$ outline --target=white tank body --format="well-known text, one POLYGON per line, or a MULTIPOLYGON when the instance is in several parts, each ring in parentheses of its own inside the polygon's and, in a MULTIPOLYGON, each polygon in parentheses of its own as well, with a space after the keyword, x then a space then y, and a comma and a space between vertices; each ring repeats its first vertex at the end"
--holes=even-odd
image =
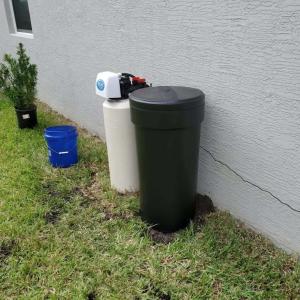
POLYGON ((131 192, 135 192, 139 190, 138 166, 137 162, 136 141, 134 127, 130 119, 130 108, 129 99, 117 101, 110 101, 106 100, 103 104, 104 122, 109 165, 111 186, 121 193, 131 192))

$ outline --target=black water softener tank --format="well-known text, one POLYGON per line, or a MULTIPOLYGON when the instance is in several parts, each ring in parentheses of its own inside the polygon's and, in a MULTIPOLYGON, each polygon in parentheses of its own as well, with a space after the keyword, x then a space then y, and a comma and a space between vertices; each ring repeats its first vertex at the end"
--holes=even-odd
POLYGON ((140 202, 142 219, 154 226, 154 228, 163 232, 172 232, 184 227, 189 223, 195 212, 195 199, 197 188, 198 158, 200 135, 200 128, 204 115, 205 94, 198 89, 176 86, 160 86, 141 89, 129 94, 131 114, 131 119, 135 126, 140 184, 140 202))

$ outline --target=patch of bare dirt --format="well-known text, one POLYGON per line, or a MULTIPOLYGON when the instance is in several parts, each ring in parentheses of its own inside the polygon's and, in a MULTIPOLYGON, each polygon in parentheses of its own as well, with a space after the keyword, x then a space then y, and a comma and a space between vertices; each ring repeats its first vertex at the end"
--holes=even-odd
POLYGON ((170 233, 164 233, 151 228, 148 230, 148 234, 152 241, 156 243, 168 244, 172 242, 175 238, 176 236, 176 232, 170 233))
POLYGON ((4 241, 0 243, 0 263, 3 263, 12 253, 12 252, 16 245, 16 242, 14 240, 10 240, 8 241, 4 241))
MULTIPOLYGON (((104 214, 103 220, 108 221, 114 219, 128 220, 136 216, 134 211, 117 211, 117 208, 114 203, 106 201, 102 199, 101 192, 101 184, 99 179, 99 175, 97 172, 97 166, 89 166, 89 168, 92 168, 91 176, 91 180, 90 184, 80 188, 78 186, 76 189, 76 193, 81 195, 83 198, 81 205, 84 207, 86 207, 93 204, 96 208, 100 210, 100 213, 104 214)), ((119 195, 125 196, 132 195, 137 195, 137 193, 123 193, 119 195)))
POLYGON ((199 228, 204 224, 205 220, 205 216, 213 212, 215 212, 215 208, 211 199, 206 195, 197 194, 196 202, 195 215, 193 221, 196 228, 199 228))
POLYGON ((213 283, 213 291, 214 295, 213 299, 218 299, 222 291, 222 285, 220 281, 216 280, 213 283))
POLYGON ((101 191, 100 183, 98 179, 97 181, 97 173, 95 173, 95 174, 92 178, 91 184, 80 189, 79 191, 80 193, 84 198, 87 202, 87 200, 92 201, 96 200, 100 198, 99 195, 101 191))
POLYGON ((92 291, 93 292, 90 292, 87 296, 87 300, 95 300, 96 298, 96 293, 92 291))
POLYGON ((46 222, 47 223, 54 224, 58 222, 61 212, 61 210, 57 208, 54 208, 52 209, 45 214, 44 218, 46 222))
POLYGON ((47 181, 42 184, 42 188, 43 188, 45 193, 45 197, 42 199, 46 202, 48 202, 53 198, 60 198, 64 200, 65 202, 69 202, 71 201, 74 194, 73 192, 67 194, 64 192, 57 189, 56 184, 55 182, 51 182, 47 181))
POLYGON ((128 220, 134 217, 134 214, 133 214, 129 212, 114 212, 109 209, 109 208, 104 206, 103 208, 102 206, 102 213, 104 213, 104 220, 110 220, 115 219, 128 220))
POLYGON ((86 166, 91 172, 90 174, 91 180, 89 184, 82 187, 77 187, 73 190, 76 194, 80 194, 83 198, 81 205, 84 207, 86 207, 96 200, 99 200, 101 197, 101 187, 100 183, 98 170, 98 166, 96 165, 91 164, 86 166))
POLYGON ((155 297, 155 299, 162 300, 171 300, 171 295, 162 291, 157 287, 153 286, 155 285, 151 283, 144 287, 143 292, 144 293, 155 297))
MULTIPOLYGON (((200 229, 203 225, 205 221, 205 216, 215 211, 215 208, 211 199, 207 196, 198 194, 196 200, 196 204, 195 215, 193 219, 193 222, 196 229, 200 229)), ((145 235, 145 234, 155 243, 169 244, 170 243, 175 239, 178 232, 168 233, 164 233, 159 231, 152 228, 150 228, 146 230, 146 232, 142 234, 145 235)))

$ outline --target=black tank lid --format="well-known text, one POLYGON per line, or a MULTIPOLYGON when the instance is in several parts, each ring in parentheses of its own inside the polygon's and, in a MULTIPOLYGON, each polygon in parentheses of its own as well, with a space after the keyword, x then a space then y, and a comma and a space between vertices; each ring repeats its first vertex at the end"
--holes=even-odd
POLYGON ((132 106, 136 108, 141 108, 155 110, 178 110, 191 108, 197 106, 204 106, 205 96, 201 90, 193 88, 178 86, 158 86, 156 87, 150 87, 137 90, 129 94, 129 98, 132 106))

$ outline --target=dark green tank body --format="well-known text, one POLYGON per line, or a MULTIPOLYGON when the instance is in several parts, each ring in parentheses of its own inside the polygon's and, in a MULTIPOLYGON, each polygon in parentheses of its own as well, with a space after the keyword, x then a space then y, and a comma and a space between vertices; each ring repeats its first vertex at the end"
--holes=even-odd
POLYGON ((200 127, 204 114, 204 95, 200 90, 181 87, 150 87, 130 93, 131 113, 131 120, 135 124, 140 182, 140 202, 142 218, 157 229, 164 232, 170 232, 175 231, 186 226, 194 215, 195 207, 195 199, 197 188, 198 159, 200 135, 200 127))

